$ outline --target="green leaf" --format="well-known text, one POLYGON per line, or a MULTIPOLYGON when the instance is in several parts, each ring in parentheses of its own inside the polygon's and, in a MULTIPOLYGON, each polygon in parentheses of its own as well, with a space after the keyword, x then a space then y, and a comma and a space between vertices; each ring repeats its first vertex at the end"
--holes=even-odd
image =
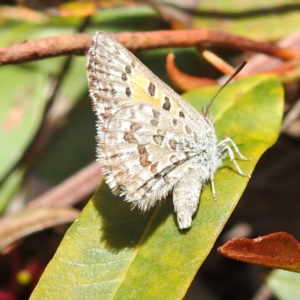
POLYGON ((295 273, 281 270, 274 270, 270 275, 267 280, 267 284, 268 286, 271 290, 278 298, 278 299, 285 300, 296 300, 300 299, 300 292, 299 288, 300 282, 300 274, 295 273))
POLYGON ((46 82, 46 78, 43 74, 33 71, 30 67, 18 66, 7 66, 1 68, 0 77, 0 82, 5 88, 1 91, 0 112, 0 143, 1 147, 0 156, 0 180, 2 180, 7 173, 21 158, 26 148, 30 143, 40 124, 42 119, 45 105, 44 94, 46 82))
POLYGON ((8 204, 9 204, 14 195, 18 192, 21 185, 24 179, 25 168, 15 168, 17 169, 13 170, 1 184, 0 193, 0 215, 4 214, 8 204))
MULTIPOLYGON (((130 204, 125 202, 119 197, 114 196, 104 182, 79 217, 69 229, 57 252, 45 271, 30 299, 181 299, 185 294, 198 269, 208 254, 246 186, 248 179, 238 174, 231 162, 225 160, 224 166, 220 168, 215 177, 215 182, 218 200, 212 200, 210 184, 206 185, 202 194, 199 208, 190 230, 180 231, 176 224, 171 197, 145 214, 141 214, 137 209, 131 210, 130 204)), ((244 155, 253 159, 249 161, 238 161, 239 165, 246 173, 250 174, 262 153, 276 141, 280 127, 283 109, 283 89, 276 77, 260 75, 235 82, 226 87, 218 97, 212 107, 212 114, 215 121, 218 137, 230 136, 236 143, 244 155)), ((215 92, 217 88, 206 88, 188 93, 183 96, 200 111, 203 105, 207 104, 215 92)))
POLYGON ((197 13, 194 14, 192 28, 205 28, 213 30, 220 30, 228 32, 257 40, 266 41, 273 41, 281 39, 293 33, 297 30, 297 20, 299 20, 300 15, 300 11, 293 8, 295 4, 295 0, 258 0, 254 1, 250 0, 239 1, 231 0, 217 0, 213 1, 209 0, 199 1, 197 13))

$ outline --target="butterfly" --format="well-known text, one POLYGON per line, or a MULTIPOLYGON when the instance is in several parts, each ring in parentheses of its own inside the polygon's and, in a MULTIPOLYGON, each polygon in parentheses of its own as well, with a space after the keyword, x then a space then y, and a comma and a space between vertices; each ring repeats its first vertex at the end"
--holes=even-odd
POLYGON ((218 143, 213 122, 210 116, 208 107, 201 115, 167 85, 163 82, 144 65, 128 50, 104 32, 96 32, 93 36, 91 46, 87 54, 87 78, 94 111, 97 117, 97 158, 102 164, 107 183, 115 195, 125 196, 125 201, 131 202, 133 207, 137 207, 142 211, 147 211, 172 191, 174 207, 179 228, 184 229, 191 226, 193 216, 197 209, 202 188, 207 181, 211 182, 213 198, 216 198, 214 183, 214 175, 222 164, 224 155, 228 154, 231 160, 235 165, 239 174, 248 177, 240 168, 235 160, 234 151, 239 155, 241 159, 246 159, 232 140, 228 137, 218 143))

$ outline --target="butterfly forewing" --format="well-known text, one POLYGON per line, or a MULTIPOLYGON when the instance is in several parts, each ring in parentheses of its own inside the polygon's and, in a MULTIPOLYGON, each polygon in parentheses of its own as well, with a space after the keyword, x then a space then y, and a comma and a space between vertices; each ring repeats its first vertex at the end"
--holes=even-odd
POLYGON ((219 151, 214 126, 208 116, 204 117, 198 113, 175 92, 158 78, 131 53, 120 44, 103 32, 97 32, 93 37, 92 44, 87 56, 87 76, 94 109, 98 118, 97 133, 98 145, 97 152, 99 161, 103 164, 103 169, 108 184, 115 194, 125 195, 125 200, 131 202, 142 210, 147 210, 174 188, 173 199, 178 222, 180 228, 186 228, 191 225, 192 217, 197 208, 202 185, 209 179, 213 179, 213 175, 221 164, 225 143, 219 151))

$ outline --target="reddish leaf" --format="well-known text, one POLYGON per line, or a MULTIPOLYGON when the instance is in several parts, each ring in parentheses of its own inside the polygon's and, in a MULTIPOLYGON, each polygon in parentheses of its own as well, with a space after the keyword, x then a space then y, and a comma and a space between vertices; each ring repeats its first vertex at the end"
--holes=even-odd
POLYGON ((174 62, 175 57, 173 53, 170 53, 167 58, 166 65, 166 70, 170 80, 179 90, 184 92, 187 91, 195 89, 201 87, 216 85, 217 81, 213 79, 205 78, 201 78, 189 75, 182 72, 177 68, 174 62))
POLYGON ((236 238, 231 240, 221 247, 217 248, 219 253, 230 258, 246 262, 270 267, 283 269, 296 272, 300 272, 300 245, 296 239, 290 234, 283 232, 278 232, 254 239, 236 238))

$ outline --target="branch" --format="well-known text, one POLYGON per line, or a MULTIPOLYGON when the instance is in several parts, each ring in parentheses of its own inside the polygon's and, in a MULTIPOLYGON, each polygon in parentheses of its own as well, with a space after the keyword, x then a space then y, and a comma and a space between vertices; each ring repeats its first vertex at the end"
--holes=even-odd
MULTIPOLYGON (((170 47, 210 46, 229 48, 244 51, 250 51, 262 53, 285 60, 300 58, 300 51, 287 48, 281 48, 265 42, 260 42, 223 32, 219 31, 214 31, 202 29, 196 30, 170 30, 143 32, 125 33, 111 34, 115 39, 132 51, 170 47)), ((50 37, 33 41, 26 41, 4 48, 0 48, 0 65, 21 63, 35 60, 63 55, 84 55, 91 43, 91 35, 87 34, 75 34, 56 37, 50 37)))

